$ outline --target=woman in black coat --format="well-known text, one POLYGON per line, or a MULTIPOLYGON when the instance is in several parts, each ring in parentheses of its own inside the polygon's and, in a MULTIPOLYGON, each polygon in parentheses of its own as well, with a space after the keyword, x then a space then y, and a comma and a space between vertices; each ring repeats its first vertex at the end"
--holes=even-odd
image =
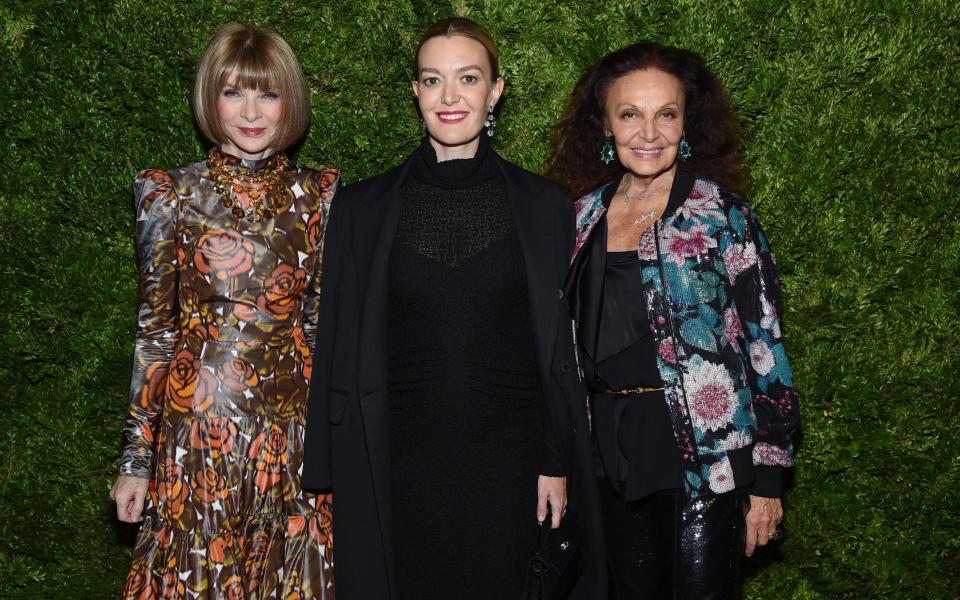
POLYGON ((602 598, 603 563, 599 551, 597 507, 585 410, 585 391, 576 373, 570 319, 560 290, 573 244, 573 204, 552 183, 501 159, 488 144, 495 128, 494 109, 505 84, 498 74, 496 46, 481 26, 464 19, 451 19, 430 27, 417 50, 414 88, 426 135, 420 147, 400 167, 342 190, 328 226, 315 370, 308 415, 303 486, 333 489, 335 495, 334 548, 335 575, 340 599, 519 598, 539 522, 551 515, 556 527, 570 501, 588 533, 584 541, 585 573, 573 597, 602 598))

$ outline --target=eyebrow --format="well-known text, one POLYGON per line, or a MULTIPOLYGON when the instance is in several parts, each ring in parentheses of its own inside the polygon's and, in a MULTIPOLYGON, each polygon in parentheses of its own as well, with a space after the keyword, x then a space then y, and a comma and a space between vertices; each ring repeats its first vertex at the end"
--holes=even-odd
MULTIPOLYGON (((625 108, 630 108, 638 110, 642 110, 642 107, 639 106, 632 103, 624 103, 616 106, 618 111, 625 108)), ((663 105, 653 110, 661 110, 666 108, 670 108, 674 107, 679 108, 680 104, 677 102, 672 101, 668 103, 663 105)))
MULTIPOLYGON (((468 65, 466 66, 460 67, 456 70, 459 72, 463 72, 472 70, 483 71, 480 67, 476 65, 468 65)), ((441 74, 439 70, 431 67, 423 67, 419 70, 421 74, 428 72, 439 74, 441 74)))

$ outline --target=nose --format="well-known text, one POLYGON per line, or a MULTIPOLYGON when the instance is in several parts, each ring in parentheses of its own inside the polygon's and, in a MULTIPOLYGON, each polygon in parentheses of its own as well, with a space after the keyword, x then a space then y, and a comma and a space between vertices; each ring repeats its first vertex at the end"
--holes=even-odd
POLYGON ((646 119, 640 126, 637 131, 637 133, 641 139, 647 142, 652 142, 659 136, 654 119, 646 119))
POLYGON ((259 105, 255 94, 244 94, 244 103, 242 109, 242 114, 243 118, 250 122, 256 121, 260 115, 259 105))
POLYGON ((459 101, 460 97, 459 93, 454 85, 450 83, 445 83, 442 93, 442 102, 446 105, 452 105, 459 101))

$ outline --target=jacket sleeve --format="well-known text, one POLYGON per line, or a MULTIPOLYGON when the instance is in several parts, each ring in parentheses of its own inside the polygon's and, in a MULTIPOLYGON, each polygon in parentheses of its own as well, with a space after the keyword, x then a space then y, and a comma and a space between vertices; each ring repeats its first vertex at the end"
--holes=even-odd
POLYGON ((311 491, 328 490, 332 488, 332 458, 330 414, 331 407, 330 388, 336 345, 336 335, 338 316, 340 312, 341 275, 346 257, 344 227, 342 213, 343 194, 339 194, 336 201, 332 202, 324 237, 321 270, 323 274, 316 320, 316 330, 311 343, 314 350, 312 376, 305 424, 304 457, 301 486, 311 491))
POLYGON ((735 203, 730 210, 730 220, 739 237, 723 254, 728 272, 733 280, 734 300, 746 342, 748 376, 752 395, 752 407, 758 423, 752 457, 757 478, 752 491, 755 495, 777 497, 781 495, 782 468, 793 466, 793 441, 799 421, 798 395, 794 385, 792 373, 782 339, 780 283, 773 254, 755 213, 743 203, 735 203))
MULTIPOLYGON (((566 345, 569 352, 567 359, 570 365, 576 364, 575 349, 570 332, 571 319, 567 304, 559 292, 562 290, 569 260, 573 250, 575 234, 575 219, 573 202, 557 189, 554 193, 561 208, 558 212, 559 226, 557 230, 561 236, 557 241, 558 269, 561 279, 557 280, 558 301, 560 305, 558 311, 558 343, 561 347, 566 345)), ((562 435, 571 425, 565 417, 568 413, 562 387, 550 386, 558 392, 559 398, 547 398, 545 403, 544 418, 545 443, 543 463, 541 474, 549 476, 567 476, 570 470, 570 449, 561 443, 562 435)))
POLYGON ((329 220, 330 205, 339 185, 339 173, 334 169, 327 168, 317 172, 313 172, 306 178, 305 186, 307 193, 318 195, 320 202, 318 211, 308 219, 307 231, 317 251, 316 268, 304 298, 304 333, 311 355, 315 353, 316 334, 320 293, 322 282, 322 262, 326 228, 329 220))
POLYGON ((152 478, 157 424, 162 413, 169 366, 179 337, 179 309, 177 297, 179 260, 175 236, 178 202, 172 181, 167 173, 156 169, 139 172, 134 182, 136 221, 136 245, 138 257, 140 297, 128 413, 123 429, 124 441, 119 474, 143 478, 152 478))

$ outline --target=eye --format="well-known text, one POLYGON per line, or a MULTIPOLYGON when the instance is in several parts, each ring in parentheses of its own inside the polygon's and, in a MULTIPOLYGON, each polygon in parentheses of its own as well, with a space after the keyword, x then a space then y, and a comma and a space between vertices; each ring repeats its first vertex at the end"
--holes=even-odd
POLYGON ((439 78, 430 76, 432 77, 426 77, 422 79, 422 84, 429 86, 433 86, 439 84, 439 78))
POLYGON ((677 115, 676 111, 670 110, 666 110, 660 112, 659 116, 664 119, 671 120, 676 119, 677 115))
POLYGON ((479 81, 478 77, 474 75, 465 75, 462 77, 462 81, 467 84, 473 84, 479 81))
POLYGON ((231 98, 239 97, 241 95, 240 91, 234 88, 225 88, 222 93, 223 96, 231 98))
POLYGON ((628 110, 621 113, 620 118, 628 120, 633 119, 637 117, 637 113, 636 112, 631 110, 628 110))
POLYGON ((279 93, 272 91, 268 91, 261 93, 261 97, 267 100, 278 100, 280 97, 279 93))

